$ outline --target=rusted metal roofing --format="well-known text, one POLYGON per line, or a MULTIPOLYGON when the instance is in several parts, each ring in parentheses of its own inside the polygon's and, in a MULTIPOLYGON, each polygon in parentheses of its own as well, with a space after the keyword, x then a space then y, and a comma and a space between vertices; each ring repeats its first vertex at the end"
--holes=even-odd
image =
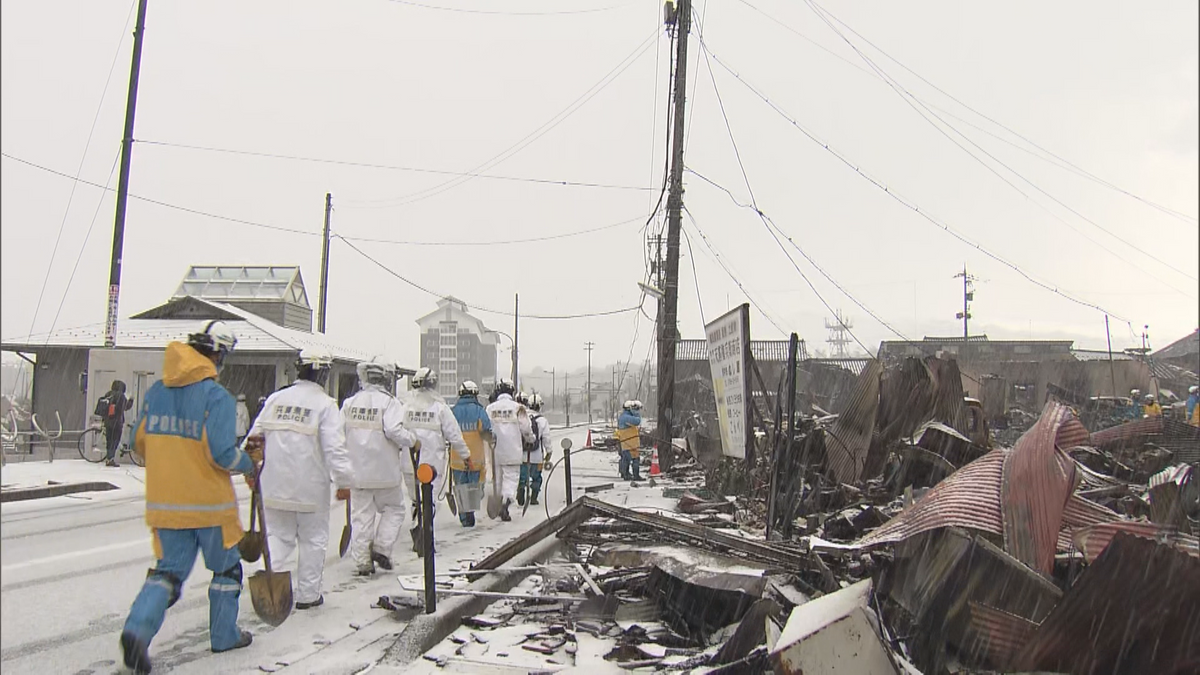
POLYGON ((1025 647, 1030 637, 1038 627, 1037 623, 1020 616, 976 602, 970 602, 966 650, 997 668, 1006 668, 1025 647))
POLYGON ((1090 434, 1079 419, 1074 415, 1070 415, 1068 419, 1063 422, 1058 431, 1055 442, 1058 448, 1065 450, 1079 446, 1088 444, 1090 439, 1090 434))
POLYGON ((1096 560, 1111 543, 1117 535, 1121 533, 1153 539, 1158 542, 1171 545, 1184 552, 1194 556, 1200 556, 1200 541, 1194 536, 1179 533, 1175 528, 1147 522, 1127 521, 1097 523, 1075 530, 1073 534, 1073 542, 1076 548, 1084 554, 1086 560, 1091 561, 1096 560))
POLYGON ((1165 675, 1200 672, 1200 592, 1200 560, 1173 547, 1121 532, 1085 571, 1034 633, 1012 669, 1078 673, 1151 673, 1165 675))
POLYGON ((880 362, 874 360, 858 376, 850 399, 826 437, 827 468, 839 482, 851 483, 858 479, 866 463, 875 427, 877 411, 879 407, 880 379, 883 369, 880 362))
POLYGON ((1038 422, 1019 439, 1015 447, 1004 459, 1000 495, 1003 514, 1003 532, 1006 551, 1037 571, 1049 575, 1053 570, 1055 555, 1065 507, 1076 486, 1075 462, 1055 445, 1062 426, 1074 417, 1069 408, 1055 401, 1049 401, 1038 422))
POLYGON ((1177 419, 1153 417, 1132 421, 1091 434, 1091 444, 1099 449, 1110 450, 1125 448, 1138 448, 1145 443, 1149 442, 1171 451, 1176 461, 1187 462, 1200 461, 1200 429, 1177 419))

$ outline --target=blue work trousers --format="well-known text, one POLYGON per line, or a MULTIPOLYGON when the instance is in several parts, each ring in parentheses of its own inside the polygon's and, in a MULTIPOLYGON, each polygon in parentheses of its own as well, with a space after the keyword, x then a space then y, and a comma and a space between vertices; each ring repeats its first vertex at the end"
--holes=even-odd
POLYGON ((238 601, 242 586, 242 572, 239 549, 235 546, 228 549, 224 548, 221 527, 192 529, 159 529, 155 531, 161 544, 163 556, 149 574, 130 611, 124 629, 148 645, 160 629, 167 609, 179 599, 183 585, 192 570, 198 551, 203 554, 206 568, 214 573, 208 589, 210 612, 210 645, 215 652, 233 648, 240 638, 240 631, 237 625, 238 601))
POLYGON ((633 458, 630 450, 622 449, 619 452, 619 472, 621 477, 628 480, 640 480, 640 458, 633 458))
MULTIPOLYGON (((465 485, 472 484, 479 482, 482 473, 478 471, 472 471, 452 469, 452 473, 454 484, 461 484, 465 485)), ((461 524, 465 527, 473 527, 475 524, 474 511, 469 511, 463 510, 459 505, 459 519, 461 524)))
POLYGON ((542 471, 542 463, 525 463, 521 464, 518 485, 518 493, 523 494, 528 484, 529 489, 528 498, 536 497, 539 493, 543 482, 542 471))

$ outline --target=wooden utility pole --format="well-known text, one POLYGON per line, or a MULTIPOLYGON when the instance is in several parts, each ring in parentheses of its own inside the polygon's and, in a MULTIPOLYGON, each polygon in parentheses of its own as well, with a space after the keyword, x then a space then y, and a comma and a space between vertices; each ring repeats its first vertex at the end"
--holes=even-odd
POLYGON ((518 356, 519 318, 519 294, 514 294, 514 330, 513 341, 512 364, 512 380, 515 388, 519 393, 518 356))
POLYGON ((325 200, 322 253, 318 313, 318 332, 324 334, 326 327, 326 316, 328 281, 330 237, 330 221, 332 206, 331 193, 327 193, 325 200))
POLYGON ((131 162, 131 155, 134 138, 134 126, 147 5, 147 0, 139 0, 134 35, 131 69, 124 126, 111 258, 105 329, 105 347, 115 347, 116 341, 123 246, 131 162))
POLYGON ((590 425, 592 422, 592 394, 591 371, 591 355, 595 342, 585 342, 585 349, 588 353, 587 359, 588 363, 587 392, 588 419, 590 425))
POLYGON ((674 103, 672 130, 672 157, 668 198, 667 247, 662 288, 664 295, 658 320, 659 361, 658 366, 657 426, 657 444, 660 463, 665 471, 673 466, 672 431, 674 416, 675 355, 677 334, 678 285, 684 160, 686 79, 688 34, 690 28, 691 0, 680 0, 673 18, 676 26, 677 52, 675 58, 674 103))

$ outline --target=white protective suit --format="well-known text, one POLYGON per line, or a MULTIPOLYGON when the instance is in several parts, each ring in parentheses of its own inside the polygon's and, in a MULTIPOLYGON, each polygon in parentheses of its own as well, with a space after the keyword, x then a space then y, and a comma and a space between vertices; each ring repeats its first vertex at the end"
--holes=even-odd
MULTIPOLYGON (((405 407, 404 427, 413 433, 420 442, 421 446, 418 464, 429 464, 436 469, 436 477, 433 484, 435 513, 437 502, 437 497, 441 492, 449 470, 446 448, 447 444, 464 460, 469 459, 469 450, 462 436, 461 428, 449 406, 435 391, 422 389, 412 393, 405 407)), ((416 527, 416 515, 420 497, 420 492, 410 455, 406 452, 401 464, 413 509, 411 527, 416 527)))
POLYGON ((515 499, 519 480, 520 466, 524 461, 523 442, 534 442, 534 436, 528 412, 508 394, 500 394, 496 401, 487 406, 486 411, 491 422, 495 441, 494 460, 496 465, 493 469, 501 479, 501 496, 506 499, 515 499))
POLYGON ((250 415, 245 401, 240 400, 236 402, 235 411, 235 433, 236 437, 239 441, 247 436, 248 430, 250 426, 250 415))
POLYGON ((379 385, 367 384, 363 389, 343 403, 342 414, 346 431, 346 445, 351 461, 354 479, 351 495, 352 523, 351 558, 360 569, 370 567, 372 550, 389 558, 404 521, 404 497, 402 489, 402 462, 409 462, 408 449, 414 446, 417 437, 403 427, 404 407, 379 385))
POLYGON ((249 435, 265 434, 264 468, 259 477, 274 568, 280 569, 298 545, 295 602, 314 602, 319 598, 329 532, 331 493, 331 475, 338 488, 349 488, 352 483, 352 467, 345 445, 344 424, 336 403, 318 384, 300 379, 292 385, 276 392, 268 398, 249 435))

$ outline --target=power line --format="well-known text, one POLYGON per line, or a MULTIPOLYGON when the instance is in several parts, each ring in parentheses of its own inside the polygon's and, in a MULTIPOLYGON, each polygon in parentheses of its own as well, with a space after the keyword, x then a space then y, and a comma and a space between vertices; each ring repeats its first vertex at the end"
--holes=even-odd
MULTIPOLYGON (((1076 216, 1136 251, 1166 267, 1192 280, 1196 278, 1127 240, 1099 224, 1057 198, 987 151, 927 107, 853 44, 825 15, 825 10, 810 0, 806 0, 812 10, 831 30, 845 41, 885 82, 902 100, 940 133, 984 167, 1028 200, 1037 205, 1057 220, 1119 259, 1128 260, 1084 235, 1041 203, 1031 199, 1029 195, 960 143, 930 119, 925 113, 935 118, 989 158, 1036 190, 1076 216), (925 112, 918 109, 918 104, 925 112)), ((1169 286, 1165 281, 1157 280, 1169 286)), ((1135 266, 1140 271, 1146 272, 1135 266)))
POLYGON ((77 180, 81 174, 111 80, 124 40, 124 33, 128 26, 134 10, 137 4, 135 0, 131 5, 122 29, 118 42, 89 130, 83 151, 75 175, 76 182, 73 182, 58 230, 55 241, 35 307, 31 321, 30 334, 32 334, 57 253, 74 198, 78 184, 77 180))
POLYGON ((390 208, 403 206, 435 196, 473 179, 477 174, 500 164, 518 153, 572 115, 614 81, 646 52, 651 44, 655 44, 658 31, 657 25, 652 34, 624 58, 598 81, 565 108, 526 136, 488 160, 468 171, 466 175, 449 180, 432 187, 383 201, 396 201, 396 203, 375 208, 390 208))
POLYGON ((632 3, 602 7, 571 10, 543 11, 515 11, 483 10, 442 6, 415 2, 411 0, 386 0, 391 3, 431 10, 459 13, 483 15, 516 16, 532 17, 537 16, 554 16, 587 14, 605 12, 630 6, 632 3))
MULTIPOLYGON (((333 239, 339 239, 358 254, 392 276, 406 284, 436 298, 449 298, 449 294, 437 292, 405 277, 368 254, 340 235, 333 235, 333 239)), ((554 320, 567 320, 611 316, 638 311, 640 305, 619 309, 595 312, 558 315, 521 314, 521 319, 554 320)), ((464 303, 467 307, 481 312, 507 316, 512 316, 512 310, 497 310, 470 303, 464 303)))
MULTIPOLYGON (((1024 142, 1044 155, 1000 136, 915 95, 909 94, 932 108, 1042 161, 1130 197, 1177 219, 1196 222, 1198 218, 1170 208, 1120 187, 1082 168, 1033 141, 1019 132, 967 104, 896 59, 833 15, 829 14, 831 18, 883 55, 936 91, 967 110, 1024 142)), ((885 80, 877 74, 826 47, 815 40, 745 0, 738 1, 779 26, 858 71, 886 84, 885 80)))
POLYGON ((366 243, 378 243, 415 246, 461 247, 493 246, 535 243, 574 237, 612 229, 635 222, 641 222, 643 217, 639 216, 602 226, 578 231, 521 239, 482 241, 413 241, 338 235, 348 241, 354 241, 366 243))
MULTIPOLYGON (((752 208, 781 250, 815 295, 831 314, 836 316, 836 312, 823 297, 808 277, 796 263, 772 229, 764 213, 759 208, 735 139, 730 122, 711 67, 711 63, 703 40, 700 39, 701 50, 705 55, 705 60, 719 108, 746 188, 750 197, 752 208)), ((872 353, 847 326, 846 331, 865 352, 872 353)))
MULTIPOLYGON (((261 223, 207 212, 129 193, 129 197, 144 202, 187 213, 254 227, 303 235, 320 236, 321 233, 295 229, 261 223)), ((70 175, 18 157, 5 152, 0 152, 1 156, 36 169, 70 180, 111 192, 113 188, 86 180, 76 178, 70 175)))
POLYGON ((247 156, 354 167, 472 178, 541 184, 556 186, 594 188, 650 192, 653 188, 649 186, 624 185, 595 182, 487 174, 444 170, 325 158, 311 157, 256 151, 202 146, 162 141, 138 139, 137 143, 144 145, 247 156))
POLYGON ((820 139, 724 62, 721 58, 706 48, 712 59, 780 116, 805 136, 895 201, 953 237, 977 250, 984 255, 1012 270, 1031 283, 1081 306, 1087 307, 1109 315, 1122 321, 1129 320, 1096 304, 1077 298, 1053 285, 1035 278, 1020 267, 961 234, 942 221, 900 195, 886 185, 868 174, 838 151, 820 139))

